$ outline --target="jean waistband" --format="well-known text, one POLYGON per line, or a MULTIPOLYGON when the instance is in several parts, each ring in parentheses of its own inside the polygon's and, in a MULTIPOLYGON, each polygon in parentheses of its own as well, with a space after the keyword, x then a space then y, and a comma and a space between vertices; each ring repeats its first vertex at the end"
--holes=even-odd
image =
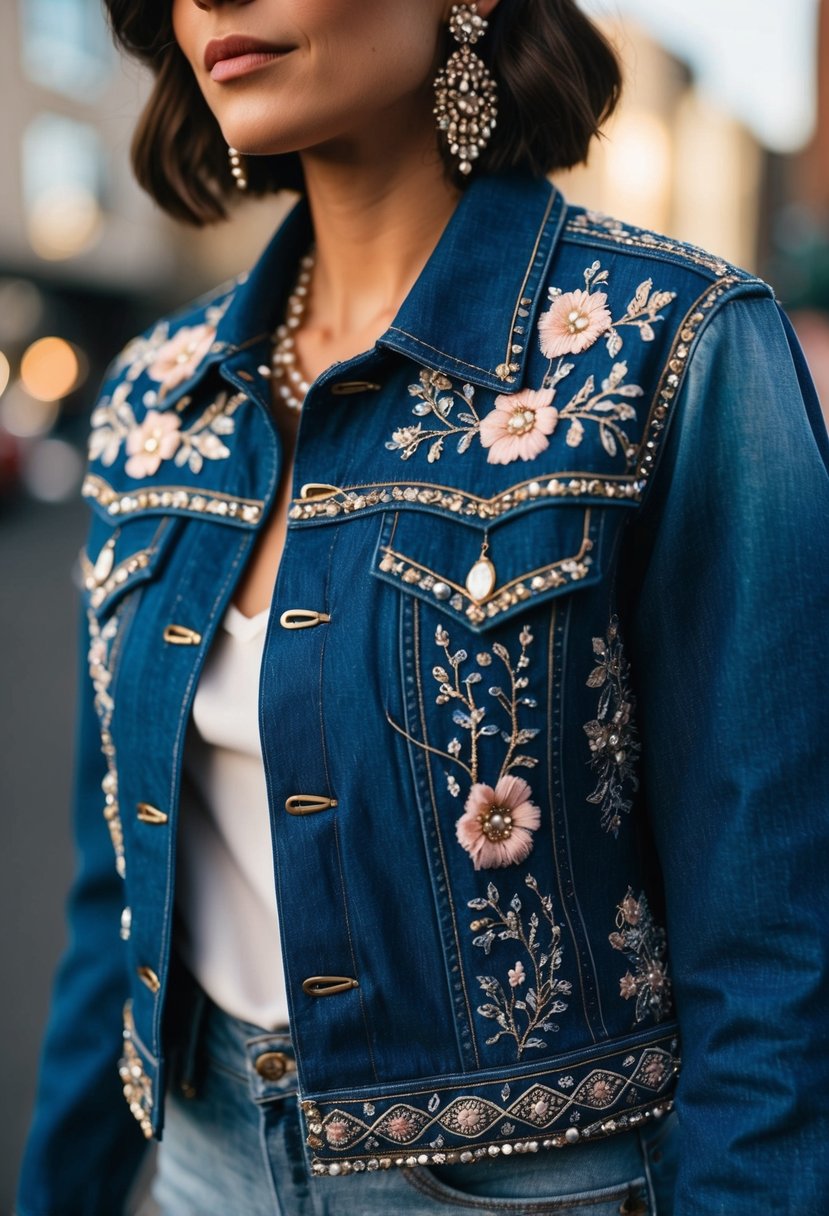
POLYGON ((217 1065, 248 1086, 250 1098, 258 1103, 297 1094, 296 1060, 290 1033, 287 1027, 270 1030, 237 1017, 216 1004, 185 966, 179 962, 177 980, 180 984, 177 1018, 178 1026, 172 1070, 173 1080, 188 1097, 195 1097, 198 1093, 206 1070, 217 1065))

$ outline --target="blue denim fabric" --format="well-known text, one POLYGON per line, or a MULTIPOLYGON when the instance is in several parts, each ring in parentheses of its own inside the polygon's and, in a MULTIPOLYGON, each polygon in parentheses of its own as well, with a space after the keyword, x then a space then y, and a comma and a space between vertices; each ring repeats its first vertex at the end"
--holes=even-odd
POLYGON ((257 1070, 257 1061, 272 1052, 292 1061, 293 1051, 289 1033, 276 1033, 238 1019, 218 1007, 192 980, 192 1020, 172 1061, 170 1091, 166 1100, 165 1134, 159 1149, 150 1192, 161 1216, 292 1216, 383 1216, 392 1212, 415 1216, 445 1212, 555 1213, 559 1216, 617 1216, 621 1212, 643 1216, 671 1216, 678 1133, 675 1115, 644 1133, 637 1129, 551 1156, 542 1152, 488 1159, 476 1165, 460 1164, 358 1172, 343 1187, 332 1178, 310 1179, 304 1161, 294 1073, 289 1070, 276 1080, 266 1082, 257 1070))
MULTIPOLYGON (((824 1216, 829 1207, 829 1092, 827 948, 829 721, 820 650, 829 599, 829 442, 798 342, 769 285, 709 253, 569 205, 548 180, 509 174, 473 179, 395 320, 369 351, 329 367, 310 387, 298 429, 286 540, 274 589, 259 692, 275 878, 306 1172, 324 1188, 347 1188, 350 1174, 513 1161, 536 1143, 543 1158, 657 1125, 674 1102, 680 1128, 675 1214, 824 1216), (486 857, 478 869, 457 833, 466 807, 479 837, 495 805, 528 820, 528 853, 486 857), (511 448, 492 421, 509 413, 519 428, 544 422, 543 442, 511 448), (589 328, 567 327, 589 294, 589 328)), ((251 269, 137 336, 111 363, 94 406, 86 482, 91 524, 79 561, 80 659, 74 814, 80 861, 68 908, 70 943, 56 978, 37 1101, 18 1193, 19 1216, 113 1216, 150 1136, 163 1140, 170 1051, 183 1016, 175 958, 176 837, 182 745, 201 664, 274 500, 284 458, 260 368, 312 229, 301 198, 251 269), (168 446, 134 458, 160 414, 168 446)))

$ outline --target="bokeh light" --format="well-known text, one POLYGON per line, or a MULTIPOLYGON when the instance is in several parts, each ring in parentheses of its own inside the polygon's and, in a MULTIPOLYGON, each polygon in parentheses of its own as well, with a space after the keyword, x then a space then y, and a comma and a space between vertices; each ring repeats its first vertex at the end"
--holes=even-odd
POLYGON ((29 395, 42 401, 54 401, 64 397, 77 386, 81 378, 81 364, 76 350, 69 342, 59 337, 50 336, 42 338, 31 344, 24 353, 21 362, 20 374, 23 385, 29 395))

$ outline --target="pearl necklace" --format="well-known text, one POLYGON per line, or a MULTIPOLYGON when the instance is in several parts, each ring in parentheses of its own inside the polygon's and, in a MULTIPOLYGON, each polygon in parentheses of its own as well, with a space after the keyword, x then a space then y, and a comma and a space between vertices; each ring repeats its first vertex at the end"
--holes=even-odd
POLYGON ((270 367, 263 365, 258 368, 260 374, 275 381, 281 398, 287 407, 295 411, 301 410, 310 385, 299 368, 295 347, 294 333, 301 326, 307 310, 310 280, 315 262, 315 248, 300 260, 300 270, 293 290, 287 302, 285 319, 271 335, 272 345, 270 367))

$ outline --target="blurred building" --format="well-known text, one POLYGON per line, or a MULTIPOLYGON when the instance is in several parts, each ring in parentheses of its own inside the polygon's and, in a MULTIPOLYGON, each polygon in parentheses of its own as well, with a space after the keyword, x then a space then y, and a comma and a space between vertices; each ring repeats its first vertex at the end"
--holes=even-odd
POLYGON ((689 67, 658 43, 633 21, 602 22, 623 60, 626 81, 621 107, 605 128, 605 137, 594 146, 587 166, 556 177, 567 198, 616 216, 624 221, 666 233, 708 249, 738 265, 755 271, 759 263, 763 205, 764 151, 748 127, 699 92, 689 67))

